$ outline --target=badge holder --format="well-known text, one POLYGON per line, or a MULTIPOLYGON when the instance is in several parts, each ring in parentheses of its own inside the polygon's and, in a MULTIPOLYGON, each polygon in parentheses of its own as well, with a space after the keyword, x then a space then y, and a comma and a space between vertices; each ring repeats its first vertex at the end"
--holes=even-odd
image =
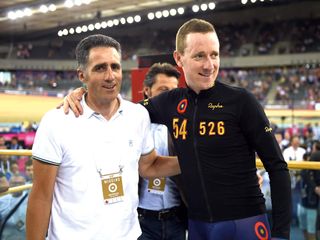
POLYGON ((159 177, 161 178, 149 178, 148 188, 148 192, 156 194, 162 195, 164 194, 166 179, 163 177, 159 177))
POLYGON ((119 172, 110 174, 106 174, 104 175, 100 173, 99 171, 101 180, 103 193, 103 197, 105 204, 117 203, 123 201, 124 197, 124 194, 122 180, 122 171, 120 170, 119 172))

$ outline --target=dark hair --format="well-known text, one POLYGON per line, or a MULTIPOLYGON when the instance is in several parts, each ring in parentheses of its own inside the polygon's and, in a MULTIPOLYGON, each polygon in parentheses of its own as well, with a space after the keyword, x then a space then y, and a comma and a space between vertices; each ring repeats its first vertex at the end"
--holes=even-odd
MULTIPOLYGON (((156 76, 159 74, 164 74, 169 77, 174 77, 178 79, 178 81, 181 75, 179 71, 172 65, 168 63, 154 63, 149 69, 147 73, 146 74, 144 81, 144 86, 149 87, 151 88, 154 84, 156 80, 156 76)), ((147 97, 144 93, 144 97, 147 98, 147 97)))
POLYGON ((15 140, 19 141, 18 137, 17 136, 13 136, 11 139, 11 140, 15 139, 15 140))
POLYGON ((179 29, 176 35, 176 51, 182 54, 183 54, 186 47, 186 45, 185 41, 188 34, 193 33, 203 33, 216 32, 214 26, 210 23, 206 21, 201 19, 194 18, 184 23, 179 29))
POLYGON ((10 162, 10 166, 14 165, 12 164, 17 164, 18 166, 18 164, 17 160, 12 160, 11 158, 10 162))
POLYGON ((111 37, 105 35, 99 34, 94 34, 96 35, 91 35, 81 40, 78 44, 75 51, 77 63, 78 63, 78 67, 81 68, 85 67, 88 62, 88 60, 89 54, 91 49, 97 47, 106 47, 115 48, 120 55, 121 55, 121 47, 120 43, 111 37))
POLYGON ((310 159, 310 155, 312 154, 308 153, 304 153, 303 156, 303 160, 305 161, 309 161, 310 159))

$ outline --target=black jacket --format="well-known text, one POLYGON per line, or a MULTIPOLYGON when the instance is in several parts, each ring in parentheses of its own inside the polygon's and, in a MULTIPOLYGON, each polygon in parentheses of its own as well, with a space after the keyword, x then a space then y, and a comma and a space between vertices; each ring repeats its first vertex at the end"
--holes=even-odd
POLYGON ((290 179, 286 163, 283 158, 281 151, 274 137, 268 120, 262 108, 253 95, 244 89, 231 87, 217 81, 215 86, 198 94, 187 88, 174 89, 144 102, 144 106, 148 109, 152 122, 166 125, 171 133, 181 168, 183 181, 186 188, 189 218, 197 220, 212 222, 244 218, 265 213, 264 199, 259 187, 256 174, 255 153, 257 152, 270 176, 272 200, 274 213, 272 237, 289 238, 291 203, 291 194, 290 179))

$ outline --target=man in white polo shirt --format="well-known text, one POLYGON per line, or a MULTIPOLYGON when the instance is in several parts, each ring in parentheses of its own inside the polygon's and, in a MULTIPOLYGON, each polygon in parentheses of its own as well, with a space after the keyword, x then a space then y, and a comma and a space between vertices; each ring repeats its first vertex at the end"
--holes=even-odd
POLYGON ((122 80, 121 57, 120 44, 112 38, 102 35, 91 35, 80 42, 75 50, 78 63, 78 78, 87 85, 88 91, 81 102, 85 113, 78 119, 73 114, 65 115, 62 109, 55 109, 48 112, 43 118, 36 135, 32 151, 34 162, 34 180, 29 199, 27 215, 27 240, 45 239, 46 235, 49 240, 65 240, 75 239, 79 240, 100 239, 130 240, 137 239, 141 233, 136 210, 138 205, 138 168, 141 175, 156 176, 176 175, 180 171, 176 157, 160 157, 156 155, 150 129, 150 122, 148 114, 143 106, 123 100, 119 94, 122 80))

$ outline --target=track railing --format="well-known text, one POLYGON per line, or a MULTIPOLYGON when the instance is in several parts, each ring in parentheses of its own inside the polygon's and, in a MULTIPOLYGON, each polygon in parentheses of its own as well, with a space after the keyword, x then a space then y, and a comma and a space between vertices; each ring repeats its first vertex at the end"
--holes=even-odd
MULTIPOLYGON (((320 170, 320 162, 308 161, 288 161, 288 168, 293 170, 302 169, 316 170, 320 170)), ((0 150, 0 155, 19 156, 31 156, 32 154, 31 150, 0 150)), ((28 184, 24 185, 10 188, 6 192, 0 193, 0 196, 12 193, 17 192, 23 191, 32 187, 32 184, 28 184)), ((263 168, 263 165, 260 159, 256 159, 256 164, 257 168, 263 168)))
MULTIPOLYGON (((15 156, 30 156, 32 155, 32 151, 30 150, 12 150, 0 149, 0 155, 15 156)), ((27 184, 19 186, 9 188, 7 191, 0 193, 0 197, 1 196, 17 192, 20 192, 31 188, 32 186, 32 184, 27 184)))

